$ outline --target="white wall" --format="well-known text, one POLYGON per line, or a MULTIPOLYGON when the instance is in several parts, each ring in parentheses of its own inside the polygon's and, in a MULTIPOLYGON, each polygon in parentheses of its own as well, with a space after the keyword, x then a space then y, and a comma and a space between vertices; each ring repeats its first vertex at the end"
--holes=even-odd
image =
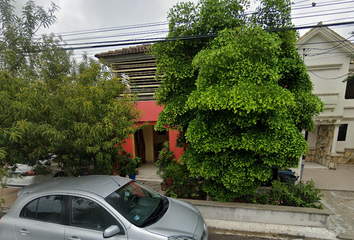
MULTIPOLYGON (((305 44, 301 45, 298 50, 299 54, 304 57, 304 61, 308 69, 308 72, 314 85, 314 94, 320 97, 325 104, 325 111, 320 114, 319 118, 337 120, 341 121, 344 124, 348 124, 346 141, 338 141, 336 151, 342 151, 346 148, 354 148, 354 99, 345 100, 346 82, 342 82, 347 76, 350 66, 350 57, 352 53, 343 48, 339 48, 341 45, 334 33, 327 29, 325 34, 320 32, 308 39, 305 44), (302 51, 305 47, 306 51, 302 51), (303 55, 305 52, 306 56, 303 55)), ((309 148, 315 148, 316 144, 317 126, 315 131, 308 134, 308 138, 309 148)))

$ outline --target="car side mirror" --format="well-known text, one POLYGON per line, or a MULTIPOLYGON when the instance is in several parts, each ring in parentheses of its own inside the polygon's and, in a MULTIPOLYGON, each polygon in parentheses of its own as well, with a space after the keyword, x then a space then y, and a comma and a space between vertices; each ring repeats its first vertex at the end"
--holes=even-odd
POLYGON ((105 238, 109 238, 119 234, 123 231, 122 230, 119 226, 115 225, 113 225, 111 226, 106 229, 105 230, 103 233, 103 237, 105 238))

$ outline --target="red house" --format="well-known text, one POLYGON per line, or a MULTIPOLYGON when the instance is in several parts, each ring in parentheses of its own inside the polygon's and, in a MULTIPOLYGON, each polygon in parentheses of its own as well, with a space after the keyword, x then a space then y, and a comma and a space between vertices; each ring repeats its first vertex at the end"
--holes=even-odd
POLYGON ((145 44, 128 48, 96 54, 95 56, 101 60, 112 69, 112 71, 126 83, 129 91, 138 95, 138 101, 137 106, 142 112, 141 118, 138 121, 138 125, 144 126, 128 139, 126 141, 125 149, 135 157, 140 157, 143 163, 149 162, 152 163, 157 160, 158 154, 162 148, 165 141, 170 141, 170 150, 175 152, 175 158, 179 158, 184 149, 175 147, 178 132, 172 131, 159 132, 154 130, 154 126, 157 121, 159 113, 163 110, 163 106, 157 106, 153 95, 161 83, 155 79, 156 65, 155 59, 152 55, 145 54, 150 44, 145 44))

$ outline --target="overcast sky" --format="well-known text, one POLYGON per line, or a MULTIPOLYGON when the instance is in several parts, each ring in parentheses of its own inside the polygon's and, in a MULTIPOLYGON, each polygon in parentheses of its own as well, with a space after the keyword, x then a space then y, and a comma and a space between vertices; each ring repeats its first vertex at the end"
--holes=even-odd
MULTIPOLYGON (((48 30, 47 28, 41 32, 59 34, 69 32, 93 29, 107 28, 131 25, 151 23, 167 21, 167 14, 170 8, 182 0, 51 0, 61 8, 56 14, 58 21, 48 30)), ((327 23, 354 21, 354 1, 346 0, 294 0, 293 11, 293 23, 297 26, 317 24, 320 21, 327 23), (312 8, 313 2, 316 2, 316 6, 312 8)), ((354 29, 354 25, 338 27, 332 28, 337 32, 347 39, 351 35, 348 33, 354 29)), ((97 53, 118 49, 122 47, 112 47, 104 49, 96 49, 80 50, 87 52, 90 57, 97 53)), ((37 4, 48 8, 50 5, 50 0, 36 0, 37 4)), ((15 0, 15 6, 19 9, 23 6, 26 0, 15 0)), ((87 38, 87 41, 94 41, 98 39, 89 40, 90 35, 84 35, 80 37, 87 38)), ((154 27, 154 29, 168 28, 165 26, 154 27)), ((141 31, 141 28, 129 31, 132 33, 137 31, 141 31)), ((301 36, 310 29, 300 31, 301 36)), ((151 34, 143 36, 146 38, 155 36, 151 34)), ((124 39, 132 39, 139 36, 131 36, 124 39)), ((107 41, 103 37, 101 41, 107 41)), ((114 33, 107 33, 106 34, 111 35, 114 33)), ((194 3, 199 0, 193 0, 194 3)))

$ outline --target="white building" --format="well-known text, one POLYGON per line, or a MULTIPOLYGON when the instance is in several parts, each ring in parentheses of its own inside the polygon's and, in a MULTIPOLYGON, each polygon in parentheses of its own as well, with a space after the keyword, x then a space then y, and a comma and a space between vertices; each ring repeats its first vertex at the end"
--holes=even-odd
POLYGON ((325 105, 324 112, 314 118, 315 122, 315 130, 306 134, 309 145, 309 151, 307 152, 306 161, 314 161, 330 167, 334 167, 339 163, 350 163, 354 164, 354 80, 343 82, 348 76, 353 75, 354 69, 354 45, 349 41, 327 27, 319 26, 323 23, 319 23, 318 27, 312 29, 299 39, 297 43, 298 52, 302 55, 309 74, 314 85, 314 93, 321 98, 325 105))

